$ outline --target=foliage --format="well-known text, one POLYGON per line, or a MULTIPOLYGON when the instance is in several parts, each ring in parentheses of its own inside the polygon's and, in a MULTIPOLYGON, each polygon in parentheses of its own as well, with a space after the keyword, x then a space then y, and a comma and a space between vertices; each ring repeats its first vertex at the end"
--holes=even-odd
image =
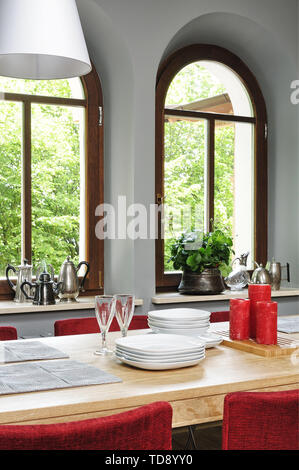
POLYGON ((232 238, 219 229, 205 234, 196 230, 183 234, 171 245, 171 260, 175 269, 178 270, 191 271, 200 274, 205 268, 219 268, 223 276, 226 276, 230 269, 229 262, 233 252, 232 245, 233 245, 232 238))
MULTIPOLYGON (((35 268, 43 260, 53 265, 56 273, 68 255, 77 263, 79 259, 80 207, 80 124, 84 113, 81 109, 55 105, 32 104, 32 144, 31 167, 32 189, 32 261, 35 268)), ((18 265, 21 261, 21 192, 22 144, 22 104, 18 103, 0 101, 0 270, 2 277, 8 263, 18 265)), ((19 80, 0 78, 0 90, 32 94, 72 97, 72 89, 68 80, 34 81, 28 80, 19 80)))
MULTIPOLYGON (((205 209, 205 165, 207 130, 206 122, 202 120, 195 121, 175 120, 170 119, 165 122, 164 135, 164 191, 165 197, 164 202, 167 207, 164 225, 164 261, 165 271, 172 271, 177 270, 172 261, 171 249, 180 233, 193 230, 204 231, 205 209), (191 214, 185 219, 181 217, 181 211, 191 214)), ((235 129, 232 123, 221 123, 216 121, 215 139, 214 222, 218 229, 225 231, 232 239, 233 235, 234 205, 234 141, 235 129)), ((197 62, 189 65, 181 70, 176 76, 169 87, 166 99, 166 105, 183 104, 228 92, 219 81, 201 64, 197 62)))

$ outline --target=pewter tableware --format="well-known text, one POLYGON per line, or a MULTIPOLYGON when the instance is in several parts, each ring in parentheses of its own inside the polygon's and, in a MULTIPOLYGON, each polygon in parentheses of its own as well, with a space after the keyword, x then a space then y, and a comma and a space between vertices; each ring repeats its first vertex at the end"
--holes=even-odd
MULTIPOLYGON (((10 287, 15 294, 14 301, 18 303, 28 302, 28 300, 21 289, 21 284, 26 280, 31 282, 32 278, 32 265, 28 264, 28 260, 24 259, 24 264, 22 264, 16 268, 9 264, 6 269, 6 275, 7 281, 10 287), (17 280, 16 285, 11 281, 9 277, 9 271, 13 271, 17 276, 17 280)), ((28 287, 25 288, 28 295, 30 292, 28 287)))
POLYGON ((81 261, 76 267, 69 257, 69 255, 62 265, 59 274, 58 281, 62 283, 61 289, 59 293, 59 297, 61 302, 75 302, 80 292, 83 291, 85 279, 89 271, 89 263, 85 261, 81 261), (78 273, 82 265, 86 265, 86 270, 81 282, 78 276, 78 273))

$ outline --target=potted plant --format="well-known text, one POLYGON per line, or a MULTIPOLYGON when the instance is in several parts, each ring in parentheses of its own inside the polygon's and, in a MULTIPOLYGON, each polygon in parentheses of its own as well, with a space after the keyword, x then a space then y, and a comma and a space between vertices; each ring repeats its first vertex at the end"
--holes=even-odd
POLYGON ((222 231, 218 229, 204 234, 200 231, 194 230, 186 234, 182 234, 171 246, 171 256, 170 260, 176 270, 183 270, 182 277, 178 290, 181 294, 216 294, 220 293, 225 289, 223 277, 227 276, 230 271, 230 261, 233 251, 232 247, 233 243, 231 238, 222 231))

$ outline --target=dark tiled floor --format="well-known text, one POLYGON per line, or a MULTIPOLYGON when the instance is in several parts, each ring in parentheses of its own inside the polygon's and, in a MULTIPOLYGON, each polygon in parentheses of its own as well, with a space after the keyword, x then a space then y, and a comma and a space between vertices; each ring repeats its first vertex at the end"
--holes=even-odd
MULTIPOLYGON (((207 427, 203 427, 198 426, 193 428, 194 432, 194 436, 197 450, 221 450, 222 436, 222 426, 207 427)), ((173 450, 187 450, 194 449, 190 441, 188 442, 189 433, 188 428, 180 428, 174 430, 173 435, 173 450)))

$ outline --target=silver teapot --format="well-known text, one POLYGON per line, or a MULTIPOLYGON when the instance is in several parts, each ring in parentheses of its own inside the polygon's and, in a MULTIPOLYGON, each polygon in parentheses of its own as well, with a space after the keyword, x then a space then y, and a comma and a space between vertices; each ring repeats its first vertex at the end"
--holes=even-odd
MULTIPOLYGON (((14 301, 20 303, 27 302, 30 300, 25 297, 24 293, 21 289, 22 284, 25 280, 31 282, 32 278, 32 265, 28 264, 28 260, 24 259, 24 262, 16 268, 9 264, 6 269, 6 275, 7 281, 10 287, 15 294, 14 301), (9 271, 13 271, 17 276, 17 280, 15 285, 10 279, 9 276, 9 271)), ((25 290, 28 295, 31 289, 27 286, 25 290)))
POLYGON ((259 265, 255 260, 255 264, 257 267, 254 271, 252 275, 251 282, 251 284, 267 284, 271 285, 271 276, 268 270, 261 264, 259 265))
POLYGON ((58 295, 61 302, 75 302, 80 292, 83 291, 84 285, 85 280, 90 268, 89 263, 85 261, 81 261, 76 267, 68 256, 62 265, 60 271, 59 275, 58 280, 61 284, 61 288, 58 295), (82 265, 86 265, 86 270, 81 282, 78 276, 78 272, 82 265))

